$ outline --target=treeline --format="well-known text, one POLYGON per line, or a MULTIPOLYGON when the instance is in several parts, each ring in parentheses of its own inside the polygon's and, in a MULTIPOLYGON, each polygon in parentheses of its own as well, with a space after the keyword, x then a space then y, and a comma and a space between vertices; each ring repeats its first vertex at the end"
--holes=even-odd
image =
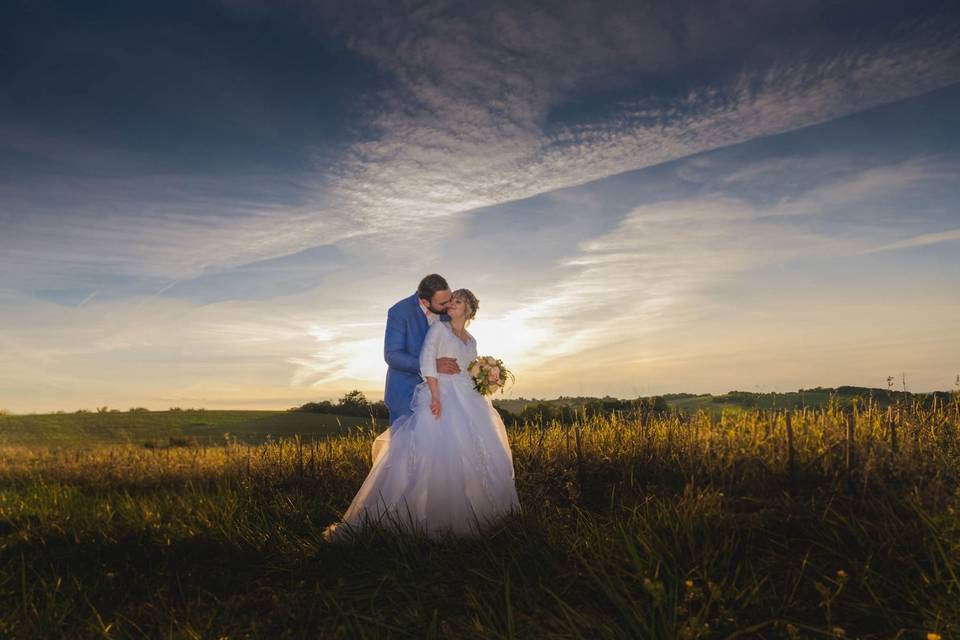
MULTIPOLYGON (((618 415, 634 418, 661 417, 669 414, 674 410, 668 402, 701 397, 708 398, 712 404, 727 404, 744 408, 825 406, 828 401, 835 401, 842 406, 847 406, 856 398, 863 400, 870 398, 879 406, 918 401, 921 406, 929 406, 935 401, 941 405, 951 401, 953 394, 941 391, 923 394, 887 389, 842 386, 835 388, 818 387, 783 393, 774 392, 760 393, 735 390, 718 396, 676 393, 627 400, 615 398, 563 397, 554 400, 494 399, 492 403, 506 425, 521 425, 527 423, 548 424, 552 422, 568 425, 584 418, 618 415), (524 402, 521 410, 517 406, 518 402, 524 402)), ((288 410, 389 420, 389 411, 383 401, 370 402, 360 390, 352 390, 334 403, 328 400, 308 403, 288 410)))
MULTIPOLYGON (((935 400, 938 404, 950 401, 955 392, 943 391, 935 391, 927 393, 917 393, 903 390, 875 388, 868 388, 853 386, 839 386, 834 389, 818 387, 810 389, 800 389, 797 393, 814 392, 820 392, 835 393, 839 396, 854 396, 862 398, 871 398, 882 404, 895 404, 899 402, 917 400, 927 405, 935 400)), ((957 383, 960 384, 960 376, 957 383)))
MULTIPOLYGON (((585 399, 581 404, 567 405, 544 401, 527 404, 520 413, 513 413, 500 404, 499 400, 493 400, 494 407, 506 425, 520 425, 525 423, 546 424, 553 422, 564 424, 571 424, 586 417, 611 416, 615 414, 632 417, 660 417, 670 413, 671 409, 663 397, 656 396, 625 400, 612 398, 594 399, 585 399)), ((295 411, 381 419, 389 420, 389 413, 384 401, 370 402, 360 390, 354 390, 346 394, 335 403, 330 401, 309 402, 297 407, 292 407, 287 411, 295 411)))
POLYGON ((298 407, 293 407, 288 411, 294 411, 360 417, 368 417, 385 420, 389 419, 389 410, 383 401, 370 402, 360 390, 354 390, 347 393, 335 403, 326 400, 318 402, 309 402, 298 407))
POLYGON ((845 385, 834 388, 824 387, 802 388, 795 392, 770 392, 762 393, 734 390, 722 395, 714 396, 707 395, 713 404, 729 404, 747 408, 776 406, 800 408, 813 406, 821 407, 833 400, 843 406, 848 406, 855 401, 862 402, 871 401, 882 407, 918 402, 925 407, 950 402, 956 392, 938 391, 926 393, 917 393, 893 389, 869 388, 845 385))
POLYGON ((624 400, 607 397, 602 399, 586 399, 576 404, 564 404, 542 401, 528 404, 517 414, 511 413, 494 401, 494 405, 506 425, 515 425, 529 423, 546 425, 552 422, 568 425, 585 418, 598 417, 609 417, 617 414, 634 418, 662 417, 670 413, 671 409, 663 397, 653 396, 628 400, 624 400))
POLYGON ((724 404, 726 403, 737 404, 744 407, 752 407, 757 406, 760 394, 750 392, 738 391, 731 391, 723 395, 711 397, 711 402, 718 404, 724 404))

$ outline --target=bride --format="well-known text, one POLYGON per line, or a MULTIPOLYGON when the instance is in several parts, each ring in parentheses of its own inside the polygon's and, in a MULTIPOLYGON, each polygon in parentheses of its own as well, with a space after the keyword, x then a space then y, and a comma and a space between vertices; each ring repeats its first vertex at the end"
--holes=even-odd
POLYGON ((422 381, 415 389, 411 406, 413 413, 402 416, 375 439, 372 449, 373 467, 340 522, 331 525, 322 533, 325 539, 332 541, 342 538, 346 530, 373 522, 438 537, 448 532, 478 534, 483 525, 507 513, 520 510, 515 484, 512 456, 503 422, 489 399, 477 391, 467 367, 477 356, 477 342, 465 328, 478 311, 478 300, 468 289, 453 291, 446 313, 451 320, 434 322, 426 334, 419 358, 422 381), (447 374, 437 373, 436 360, 443 357, 455 357, 461 373, 447 374))

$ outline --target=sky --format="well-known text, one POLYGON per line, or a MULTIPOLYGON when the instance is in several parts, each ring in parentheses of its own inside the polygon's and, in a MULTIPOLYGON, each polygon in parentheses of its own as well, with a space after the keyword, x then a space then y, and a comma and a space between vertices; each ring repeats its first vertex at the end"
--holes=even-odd
POLYGON ((952 2, 740 1, 537 2, 176 0, 161 3, 12 1, 0 7, 0 408, 19 413, 100 407, 286 408, 360 389, 372 400, 383 397, 385 311, 433 271, 476 293, 481 307, 471 327, 481 353, 501 356, 517 376, 506 397, 611 396, 626 398, 674 392, 783 391, 844 384, 886 388, 888 375, 914 392, 957 388, 960 362, 960 6, 952 2))

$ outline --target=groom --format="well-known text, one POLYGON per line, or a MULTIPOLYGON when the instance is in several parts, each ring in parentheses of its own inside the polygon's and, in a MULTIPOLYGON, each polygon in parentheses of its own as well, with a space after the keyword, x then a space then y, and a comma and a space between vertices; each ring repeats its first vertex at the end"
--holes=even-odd
MULTIPOLYGON (((391 426, 401 416, 412 413, 410 406, 416 386, 421 382, 419 355, 424 338, 430 325, 439 320, 448 320, 445 311, 452 294, 445 279, 437 274, 430 274, 421 280, 416 293, 396 303, 388 310, 384 344, 384 358, 388 365, 384 401, 388 408, 391 426)), ((460 371, 455 358, 437 358, 437 369, 438 373, 455 374, 460 371)))

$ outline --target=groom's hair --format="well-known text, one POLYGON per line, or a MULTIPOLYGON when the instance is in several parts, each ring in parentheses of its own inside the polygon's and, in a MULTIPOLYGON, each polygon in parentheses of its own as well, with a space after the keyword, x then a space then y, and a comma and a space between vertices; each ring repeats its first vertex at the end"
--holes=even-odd
POLYGON ((446 280, 438 274, 431 274, 424 277, 419 284, 417 289, 418 297, 431 301, 435 292, 450 289, 446 280))

